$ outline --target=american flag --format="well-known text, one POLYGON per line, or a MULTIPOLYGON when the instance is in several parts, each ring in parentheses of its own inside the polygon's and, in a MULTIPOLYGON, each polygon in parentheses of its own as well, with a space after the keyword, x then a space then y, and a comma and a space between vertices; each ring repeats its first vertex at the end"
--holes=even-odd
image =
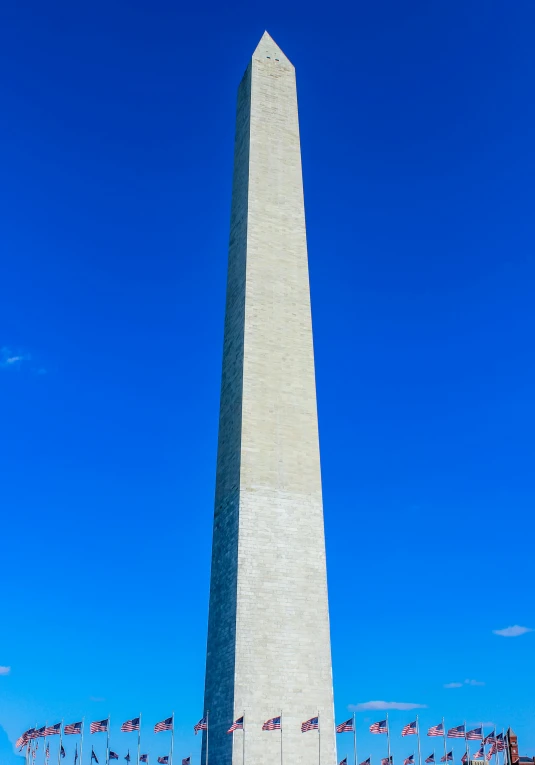
POLYGON ((161 764, 159 765, 168 765, 169 760, 169 756, 163 756, 157 758, 157 762, 161 764))
POLYGON ((44 733, 43 735, 45 736, 60 735, 61 731, 61 723, 59 723, 52 726, 45 727, 44 733))
POLYGON ((467 732, 466 735, 466 739, 469 740, 482 740, 483 738, 482 731, 482 727, 478 727, 467 732))
POLYGON ((366 760, 359 764, 362 765, 371 765, 371 758, 367 758, 366 760))
POLYGON ((428 729, 427 736, 443 736, 444 734, 444 727, 443 722, 439 724, 432 727, 428 729))
POLYGON ((354 731, 353 722, 353 718, 351 718, 344 722, 343 722, 336 726, 336 731, 337 733, 346 732, 352 732, 354 731))
POLYGON ((61 745, 60 748, 60 754, 61 758, 65 758, 66 754, 63 745, 61 745))
POLYGON ((447 737, 454 738, 465 738, 465 724, 449 729, 447 733, 447 737))
POLYGON ((77 722, 77 723, 66 725, 64 728, 64 734, 66 735, 81 734, 82 726, 82 722, 77 722))
POLYGON ((207 730, 208 726, 207 718, 205 715, 194 727, 195 736, 200 730, 207 730))
POLYGON ((316 716, 302 723, 301 728, 301 732, 306 732, 315 729, 319 729, 319 720, 317 716, 316 716))
POLYGON ((268 720, 263 724, 262 729, 264 731, 281 730, 281 717, 277 716, 268 720))
POLYGON ((165 719, 157 723, 154 728, 154 732, 156 733, 164 731, 169 731, 173 729, 173 716, 165 719))
POLYGON ((434 764, 435 762, 435 756, 433 752, 430 756, 425 759, 425 763, 429 763, 434 764))
POLYGON ((490 761, 493 755, 497 754, 497 747, 496 742, 494 742, 489 750, 486 755, 486 761, 490 761))
POLYGON ((36 758, 37 748, 38 750, 38 743, 33 750, 32 753, 32 758, 34 762, 36 758))
POLYGON ((45 751, 45 760, 48 762, 50 755, 50 753, 49 744, 47 743, 45 751))
POLYGON ((414 765, 414 754, 412 754, 404 760, 404 765, 414 765))
POLYGON ((340 761, 339 765, 347 765, 347 755, 345 758, 340 761))
POLYGON ((188 756, 187 758, 183 758, 182 761, 182 765, 190 765, 191 758, 188 756))
POLYGON ((445 755, 441 757, 440 762, 444 762, 453 761, 453 752, 451 751, 445 755))
POLYGON ((499 733, 501 734, 497 734, 496 738, 497 750, 500 751, 504 751, 505 749, 505 744, 504 740, 503 733, 499 733))
POLYGON ((31 740, 36 737, 36 733, 35 728, 31 728, 22 734, 17 740, 15 744, 16 747, 19 748, 26 745, 31 740))
POLYGON ((383 721, 377 722, 371 725, 369 729, 371 733, 375 734, 379 734, 388 733, 387 722, 388 721, 384 720, 383 721))
POLYGON ((78 758, 77 744, 76 743, 75 750, 74 761, 74 765, 76 765, 78 758))
POLYGON ((484 738, 484 744, 494 743, 496 740, 495 730, 494 730, 484 738))
POLYGON ((34 738, 40 737, 44 737, 46 734, 45 735, 46 726, 44 726, 36 730, 34 738))
POLYGON ((484 758, 484 748, 482 745, 478 752, 475 753, 471 758, 471 759, 475 760, 479 760, 484 758))
POLYGON ((130 754, 129 753, 129 749, 127 753, 127 754, 124 759, 128 762, 132 761, 131 760, 130 754))
POLYGON ((141 754, 139 760, 140 758, 140 762, 148 763, 149 759, 149 755, 147 754, 141 754))
POLYGON ((117 760, 119 759, 119 755, 116 753, 112 751, 110 751, 109 753, 109 757, 110 761, 112 759, 117 760))
POLYGON ((127 732, 138 731, 140 728, 140 718, 139 717, 128 720, 121 725, 121 732, 127 732))
POLYGON ((244 718, 243 716, 237 719, 236 719, 227 732, 228 734, 232 733, 236 730, 242 730, 244 726, 244 718))
POLYGON ((91 759, 91 763, 94 759, 97 764, 98 765, 98 759, 95 753, 94 754, 94 750, 92 747, 91 759))
POLYGON ((411 723, 406 725, 405 725, 402 731, 402 736, 410 735, 414 735, 417 734, 417 722, 415 721, 411 723))
POLYGON ((465 753, 461 759, 461 761, 463 764, 464 765, 467 763, 467 756, 466 751, 465 753))
POLYGON ((391 756, 389 757, 388 757, 381 759, 381 765, 393 765, 393 757, 391 756))
POLYGON ((107 732, 108 728, 108 719, 95 722, 91 722, 90 727, 90 733, 93 734, 97 732, 107 732))

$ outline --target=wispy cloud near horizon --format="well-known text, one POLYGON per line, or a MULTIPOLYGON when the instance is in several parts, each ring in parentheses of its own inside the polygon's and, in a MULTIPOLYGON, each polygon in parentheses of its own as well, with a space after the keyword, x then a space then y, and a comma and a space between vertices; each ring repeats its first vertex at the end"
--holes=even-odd
POLYGON ((412 709, 427 708, 427 705, 423 704, 408 702, 383 701, 379 700, 377 701, 371 701, 359 703, 353 705, 349 705, 349 709, 352 711, 356 711, 377 710, 375 711, 400 710, 407 711, 412 709))
POLYGON ((455 689, 463 687, 464 685, 475 686, 484 686, 485 682, 472 679, 465 679, 464 682, 452 682, 444 684, 443 688, 450 689, 455 689))
POLYGON ((0 676, 4 676, 10 674, 11 668, 10 666, 0 666, 0 676))
POLYGON ((505 637, 516 637, 533 631, 534 629, 518 625, 514 625, 509 627, 497 630, 493 630, 494 634, 505 637))

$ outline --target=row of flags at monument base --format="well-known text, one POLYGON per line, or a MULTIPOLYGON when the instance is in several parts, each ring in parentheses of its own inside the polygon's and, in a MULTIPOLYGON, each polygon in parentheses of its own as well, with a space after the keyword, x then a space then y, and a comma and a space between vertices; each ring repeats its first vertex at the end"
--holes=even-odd
MULTIPOLYGON (((497 748, 496 744, 492 744, 491 750, 485 754, 483 745, 479 751, 470 757, 471 760, 479 760, 486 759, 488 762, 497 751, 502 751, 497 748)), ((452 750, 440 758, 439 762, 444 763, 454 761, 453 752, 452 750)), ((403 765, 414 765, 416 755, 412 754, 403 760, 403 765)), ((380 759, 381 765, 394 765, 394 758, 391 756, 380 759)), ((434 752, 423 761, 428 765, 435 765, 436 761, 434 752)), ((359 765, 371 765, 371 757, 370 756, 359 765)), ((467 761, 467 755, 465 752, 460 759, 464 765, 467 761)), ((347 765, 347 757, 340 761, 339 765, 347 765)))
MULTIPOLYGON (((443 722, 439 724, 431 727, 427 730, 427 736, 436 737, 458 738, 468 740, 482 740, 485 744, 501 742, 502 746, 498 751, 503 751, 504 743, 504 737, 502 733, 496 734, 494 730, 489 735, 484 735, 482 726, 466 731, 466 723, 446 730, 443 722)), ((369 728, 370 732, 374 734, 387 734, 389 731, 387 719, 374 723, 369 728)), ((418 734, 418 721, 413 721, 403 727, 401 736, 418 734)), ((336 728, 337 732, 342 732, 345 730, 353 730, 352 727, 344 727, 353 723, 352 718, 336 728)))
MULTIPOLYGON (((157 762, 161 765, 169 765, 170 759, 169 755, 157 757, 157 762)), ((149 763, 149 754, 140 754, 139 759, 140 763, 149 763)), ((119 756, 115 751, 110 751, 108 756, 110 760, 119 760, 119 756)), ((189 755, 188 757, 182 759, 182 765, 191 765, 191 759, 189 755)), ((99 765, 99 761, 93 749, 92 748, 91 758, 91 762, 95 761, 99 765)), ((131 762, 131 757, 129 751, 124 758, 126 762, 131 762)))
MULTIPOLYGON (((427 736, 449 738, 463 739, 467 741, 481 741, 480 751, 470 757, 468 749, 461 759, 462 765, 467 765, 467 761, 485 759, 489 762, 493 756, 505 750, 504 734, 493 731, 485 736, 482 726, 467 730, 465 724, 446 729, 443 721, 427 729, 427 736), (485 754, 485 746, 491 744, 489 751, 485 754)), ((38 739, 62 734, 62 723, 28 729, 16 742, 17 748, 21 749, 38 739)), ((107 732, 109 743, 110 717, 90 723, 90 733, 107 732)), ((121 732, 139 732, 141 727, 141 715, 124 722, 121 726, 121 732)), ((390 734, 388 717, 372 724, 369 729, 372 734, 390 734)), ((263 731, 282 730, 282 713, 266 721, 262 726, 263 731)), ((319 714, 301 723, 301 733, 320 729, 319 714)), ((154 732, 174 731, 174 715, 157 723, 154 727, 154 732)), ((64 735, 83 735, 83 721, 63 726, 64 735)), ((354 717, 346 720, 336 726, 336 733, 351 732, 356 733, 354 717)), ((417 719, 403 726, 401 736, 419 735, 419 724, 417 719)), ((244 722, 245 714, 233 721, 227 733, 231 734, 237 730, 245 730, 244 722)), ((195 735, 202 730, 208 731, 208 714, 194 726, 195 735)), ((439 759, 440 764, 453 761, 453 751, 447 753, 445 748, 445 755, 439 759)), ((169 754, 158 758, 159 765, 172 765, 169 754)), ((107 762, 119 759, 119 755, 110 749, 108 745, 107 762)), ((395 765, 389 750, 389 756, 380 760, 382 765, 395 765)), ((436 765, 434 753, 424 760, 427 765, 436 765)), ((414 754, 404 759, 403 765, 414 765, 414 754)), ((60 747, 57 759, 65 757, 65 750, 60 739, 60 747)), ((139 762, 148 763, 148 754, 139 755, 139 762)), ((35 762, 38 740, 32 748, 31 755, 35 762)), ((48 743, 45 752, 45 762, 47 765, 50 754, 48 743)), ((91 761, 99 762, 92 746, 91 761)), ((191 765, 190 758, 184 758, 181 765, 191 765)), ((371 765, 371 757, 364 761, 359 765, 371 765)), ((74 763, 77 765, 78 751, 76 747, 74 763)), ((129 763, 131 758, 129 753, 123 758, 129 763)), ((340 765, 348 765, 342 760, 340 765)))
MULTIPOLYGON (((484 736, 482 726, 466 732, 466 725, 464 724, 446 730, 443 722, 429 728, 426 736, 437 736, 451 738, 459 738, 468 740, 480 740, 487 744, 497 742, 498 751, 503 751, 504 743, 502 734, 491 733, 484 736)), ((54 725, 28 729, 16 742, 16 747, 20 749, 32 740, 61 734, 61 722, 54 725)), ((102 720, 90 722, 90 733, 109 732, 110 718, 102 720)), ((372 734, 389 734, 388 719, 372 723, 369 729, 372 734)), ((140 731, 141 716, 126 721, 121 726, 120 731, 125 732, 140 731)), ((266 731, 282 729, 282 715, 266 720, 261 729, 266 731)), ((154 733, 173 730, 173 716, 156 723, 154 727, 154 733)), ((63 726, 63 731, 65 735, 81 734, 84 730, 82 721, 63 726)), ((310 730, 319 729, 319 715, 301 723, 301 731, 306 732, 310 730)), ((336 726, 336 733, 354 732, 354 722, 352 717, 336 726)), ((401 736, 415 735, 419 732, 417 720, 403 726, 401 736)), ((227 732, 231 733, 244 728, 244 715, 234 721, 227 732)), ((208 716, 204 716, 194 727, 194 733, 208 729, 208 716)))
MULTIPOLYGON (((17 739, 15 746, 19 749, 25 746, 31 741, 35 739, 48 737, 61 734, 62 723, 58 723, 52 726, 43 726, 40 728, 30 728, 17 739)), ((100 732, 109 732, 110 718, 102 720, 90 722, 90 733, 93 734, 100 732)), ((83 721, 74 723, 63 726, 63 735, 83 735, 83 721)), ((140 730, 141 716, 126 721, 121 726, 121 732, 131 732, 140 730)), ((173 715, 157 723, 154 727, 154 732, 173 731, 173 715)))
MULTIPOLYGON (((34 762, 37 756, 39 745, 39 741, 33 741, 29 753, 30 759, 34 762)), ((168 754, 157 758, 157 762, 161 765, 170 765, 170 758, 168 754)), ((108 762, 112 760, 119 760, 119 754, 110 749, 107 755, 108 762)), ((149 763, 149 754, 140 754, 139 759, 139 763, 149 763)), ((50 747, 47 743, 44 755, 45 763, 48 763, 50 756, 50 747)), ((92 746, 91 757, 91 763, 94 762, 99 765, 99 760, 92 746)), ((181 760, 181 765, 191 765, 191 757, 189 756, 181 760)), ((77 765, 79 758, 78 748, 76 745, 74 755, 74 765, 77 765)), ((65 759, 66 755, 65 748, 61 744, 59 752, 60 757, 65 759)), ((129 749, 127 755, 124 756, 124 760, 129 763, 132 761, 129 749)))

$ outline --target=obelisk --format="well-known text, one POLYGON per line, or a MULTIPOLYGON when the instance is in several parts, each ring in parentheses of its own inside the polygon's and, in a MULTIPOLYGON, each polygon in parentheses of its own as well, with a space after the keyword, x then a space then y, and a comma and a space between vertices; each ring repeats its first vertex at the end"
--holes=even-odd
MULTIPOLYGON (((308 267, 295 71, 293 66, 266 31, 261 40, 239 86, 237 110, 215 504, 205 692, 210 765, 275 765, 282 760, 292 765, 335 765, 332 673, 318 429, 308 267), (264 721, 282 714, 282 732, 261 730, 264 721), (319 729, 301 733, 301 723, 319 714, 319 729), (233 721, 243 715, 245 731, 227 732, 233 721)), ((202 764, 206 765, 206 736, 204 732, 202 764)))

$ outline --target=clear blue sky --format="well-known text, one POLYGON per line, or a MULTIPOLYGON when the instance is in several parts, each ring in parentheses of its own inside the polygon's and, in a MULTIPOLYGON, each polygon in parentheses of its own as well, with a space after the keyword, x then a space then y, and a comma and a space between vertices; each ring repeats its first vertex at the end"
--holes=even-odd
MULTIPOLYGON (((486 721, 517 728, 522 753, 535 754, 534 632, 506 638, 492 632, 512 626, 535 628, 533 586, 535 381, 534 48, 535 6, 528 0, 380 0, 373 2, 176 3, 165 0, 96 0, 90 4, 7 0, 1 17, 0 364, 1 581, 0 666, 12 668, 0 676, 0 761, 11 764, 11 743, 29 724, 112 716, 112 745, 123 755, 136 736, 117 732, 123 719, 144 712, 144 748, 154 756, 164 753, 169 739, 149 732, 156 721, 176 710, 178 756, 199 752, 191 727, 201 716, 236 89, 249 58, 266 27, 297 67, 317 368, 337 720, 348 716, 348 706, 380 700, 420 706, 422 725, 486 721)), ((384 741, 364 731, 385 712, 364 710, 359 716, 360 751, 384 755, 384 741)), ((397 761, 414 750, 396 735, 392 748, 397 761)), ((398 731, 416 712, 392 711, 392 726, 398 731)))

